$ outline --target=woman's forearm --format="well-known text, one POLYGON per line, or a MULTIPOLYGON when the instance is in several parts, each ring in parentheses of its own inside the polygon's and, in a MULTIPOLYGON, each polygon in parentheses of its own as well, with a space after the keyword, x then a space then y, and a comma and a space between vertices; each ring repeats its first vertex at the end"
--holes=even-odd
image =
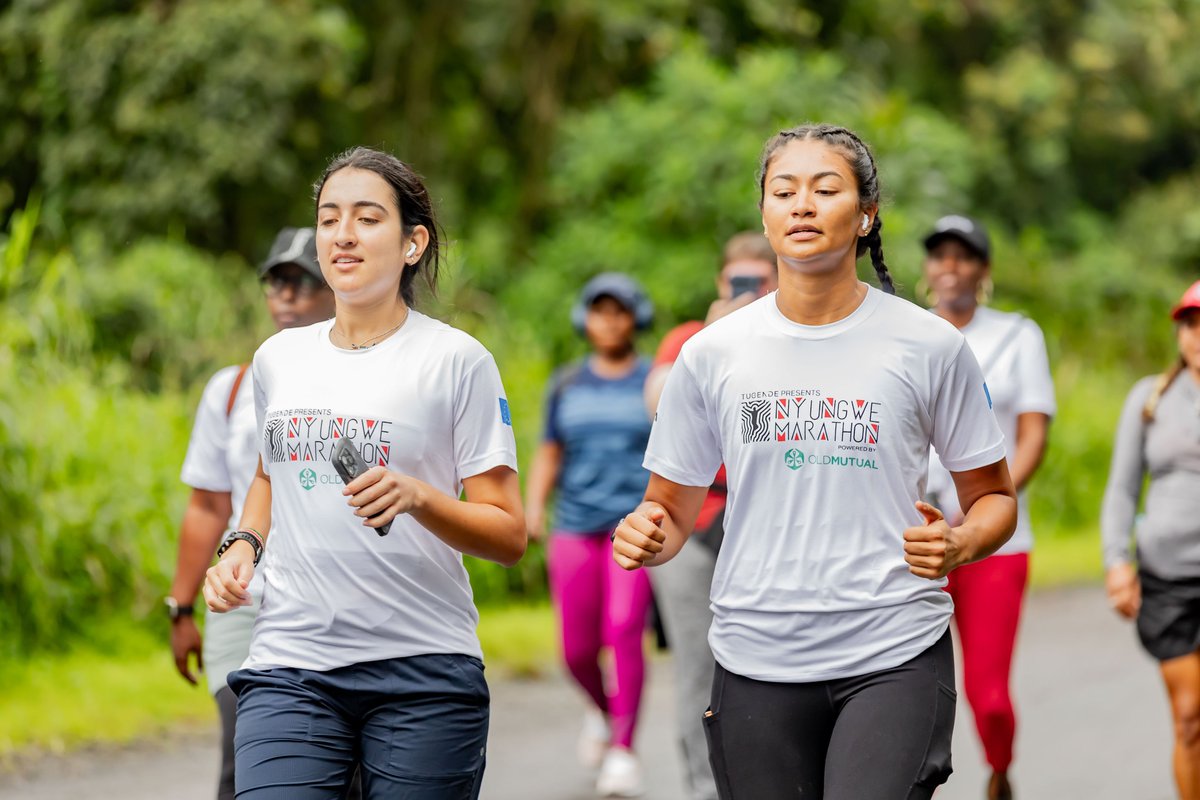
POLYGON ((499 468, 463 481, 467 500, 454 498, 421 481, 417 481, 417 499, 409 513, 415 520, 451 547, 463 553, 509 566, 514 565, 524 555, 527 539, 517 474, 509 468, 499 468))
POLYGON ((1015 528, 1017 516, 1017 504, 1015 498, 1007 494, 998 493, 984 495, 976 500, 966 514, 962 524, 955 529, 961 538, 962 564, 980 560, 994 553, 1010 538, 1015 528))
POLYGON ((1048 438, 1049 416, 1041 413, 1032 412, 1018 415, 1016 437, 1013 456, 1009 460, 1010 474, 1016 490, 1020 492, 1039 468, 1045 453, 1048 438))
POLYGON ((530 468, 526 489, 526 507, 539 512, 544 509, 557 481, 562 459, 562 446, 554 442, 544 442, 539 445, 530 468))
POLYGON ((268 536, 271 523, 272 490, 270 478, 264 473, 260 459, 256 474, 251 483, 244 503, 241 517, 238 524, 239 529, 251 529, 259 533, 265 541, 268 536))

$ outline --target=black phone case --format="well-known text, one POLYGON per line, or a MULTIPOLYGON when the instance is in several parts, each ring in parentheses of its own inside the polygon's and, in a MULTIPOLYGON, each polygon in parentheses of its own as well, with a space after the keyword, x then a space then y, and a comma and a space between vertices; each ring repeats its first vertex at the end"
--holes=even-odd
MULTIPOLYGON (((356 448, 347 438, 340 438, 334 447, 331 458, 331 463, 345 484, 349 483, 369 469, 356 448)), ((390 530, 390 523, 375 529, 379 536, 387 535, 390 530)))

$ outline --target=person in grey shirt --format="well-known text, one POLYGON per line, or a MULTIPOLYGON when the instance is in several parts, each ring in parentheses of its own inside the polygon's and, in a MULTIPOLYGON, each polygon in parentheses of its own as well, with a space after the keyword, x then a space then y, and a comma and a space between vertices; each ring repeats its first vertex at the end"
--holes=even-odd
POLYGON ((1123 617, 1136 620, 1138 636, 1144 648, 1159 661, 1171 706, 1175 732, 1173 766, 1181 800, 1200 800, 1200 284, 1199 280, 1187 290, 1173 311, 1180 357, 1177 363, 1162 375, 1143 378, 1129 393, 1120 419, 1102 511, 1102 535, 1109 604, 1123 617), (1134 524, 1145 476, 1150 476, 1142 517, 1134 524), (1132 531, 1137 554, 1129 552, 1132 531))

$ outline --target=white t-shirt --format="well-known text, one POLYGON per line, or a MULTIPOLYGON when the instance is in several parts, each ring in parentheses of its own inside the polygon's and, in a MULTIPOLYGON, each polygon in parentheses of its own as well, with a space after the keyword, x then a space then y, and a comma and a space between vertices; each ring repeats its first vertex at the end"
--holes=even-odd
MULTIPOLYGON (((232 410, 227 413, 229 398, 241 367, 231 366, 218 371, 207 384, 198 407, 181 475, 183 482, 195 489, 230 493, 233 510, 226 529, 233 530, 240 520, 246 493, 255 473, 258 459, 257 432, 251 375, 248 369, 238 387, 232 410)), ((206 614, 203 643, 203 658, 209 691, 214 694, 225 685, 228 673, 239 668, 247 656, 255 616, 262 596, 263 581, 259 571, 248 588, 254 601, 253 605, 235 609, 225 614, 206 614)))
MULTIPOLYGON (((1025 413, 1042 413, 1052 417, 1056 411, 1054 390, 1043 333, 1035 322, 1019 314, 1003 312, 979 306, 970 322, 961 330, 981 366, 990 391, 996 417, 1005 438, 1006 452, 1011 456, 1015 451, 1018 416, 1025 413)), ((961 512, 952 478, 934 452, 931 457, 928 491, 948 519, 954 519, 961 512)), ((1011 554, 1029 552, 1033 546, 1033 536, 1024 490, 1018 495, 1018 521, 1013 537, 995 554, 1011 554)))
POLYGON ((686 343, 663 391, 644 466, 671 481, 690 486, 709 486, 722 460, 726 466, 729 491, 723 543, 710 592, 714 617, 708 641, 718 662, 731 672, 763 681, 808 682, 865 674, 901 664, 931 647, 946 630, 953 606, 943 584, 911 575, 904 559, 902 530, 924 521, 913 505, 923 495, 931 441, 957 470, 981 467, 1004 458, 1002 436, 991 413, 982 375, 961 333, 908 302, 871 288, 860 307, 843 320, 824 326, 798 326, 779 313, 773 293, 707 327, 686 343))
POLYGON ((264 598, 246 668, 289 667, 322 670, 371 661, 431 653, 458 653, 482 657, 476 631, 478 617, 461 555, 406 514, 395 519, 386 537, 363 525, 342 494, 344 485, 329 460, 336 440, 349 437, 369 465, 379 464, 418 478, 456 499, 462 492, 462 480, 503 465, 516 470, 515 443, 506 396, 493 357, 473 337, 413 310, 400 331, 375 347, 354 351, 338 349, 328 339, 333 320, 281 332, 264 342, 254 358, 255 402, 263 463, 272 483, 272 516, 264 598))

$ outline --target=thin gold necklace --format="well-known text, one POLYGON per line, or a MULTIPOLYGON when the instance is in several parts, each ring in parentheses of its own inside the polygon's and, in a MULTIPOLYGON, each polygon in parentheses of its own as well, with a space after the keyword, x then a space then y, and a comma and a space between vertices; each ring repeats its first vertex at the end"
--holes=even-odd
POLYGON ((349 338, 335 327, 332 330, 347 343, 352 350, 365 349, 373 346, 379 340, 397 331, 404 325, 408 318, 409 312, 406 307, 404 317, 395 327, 357 343, 350 341, 349 338))

